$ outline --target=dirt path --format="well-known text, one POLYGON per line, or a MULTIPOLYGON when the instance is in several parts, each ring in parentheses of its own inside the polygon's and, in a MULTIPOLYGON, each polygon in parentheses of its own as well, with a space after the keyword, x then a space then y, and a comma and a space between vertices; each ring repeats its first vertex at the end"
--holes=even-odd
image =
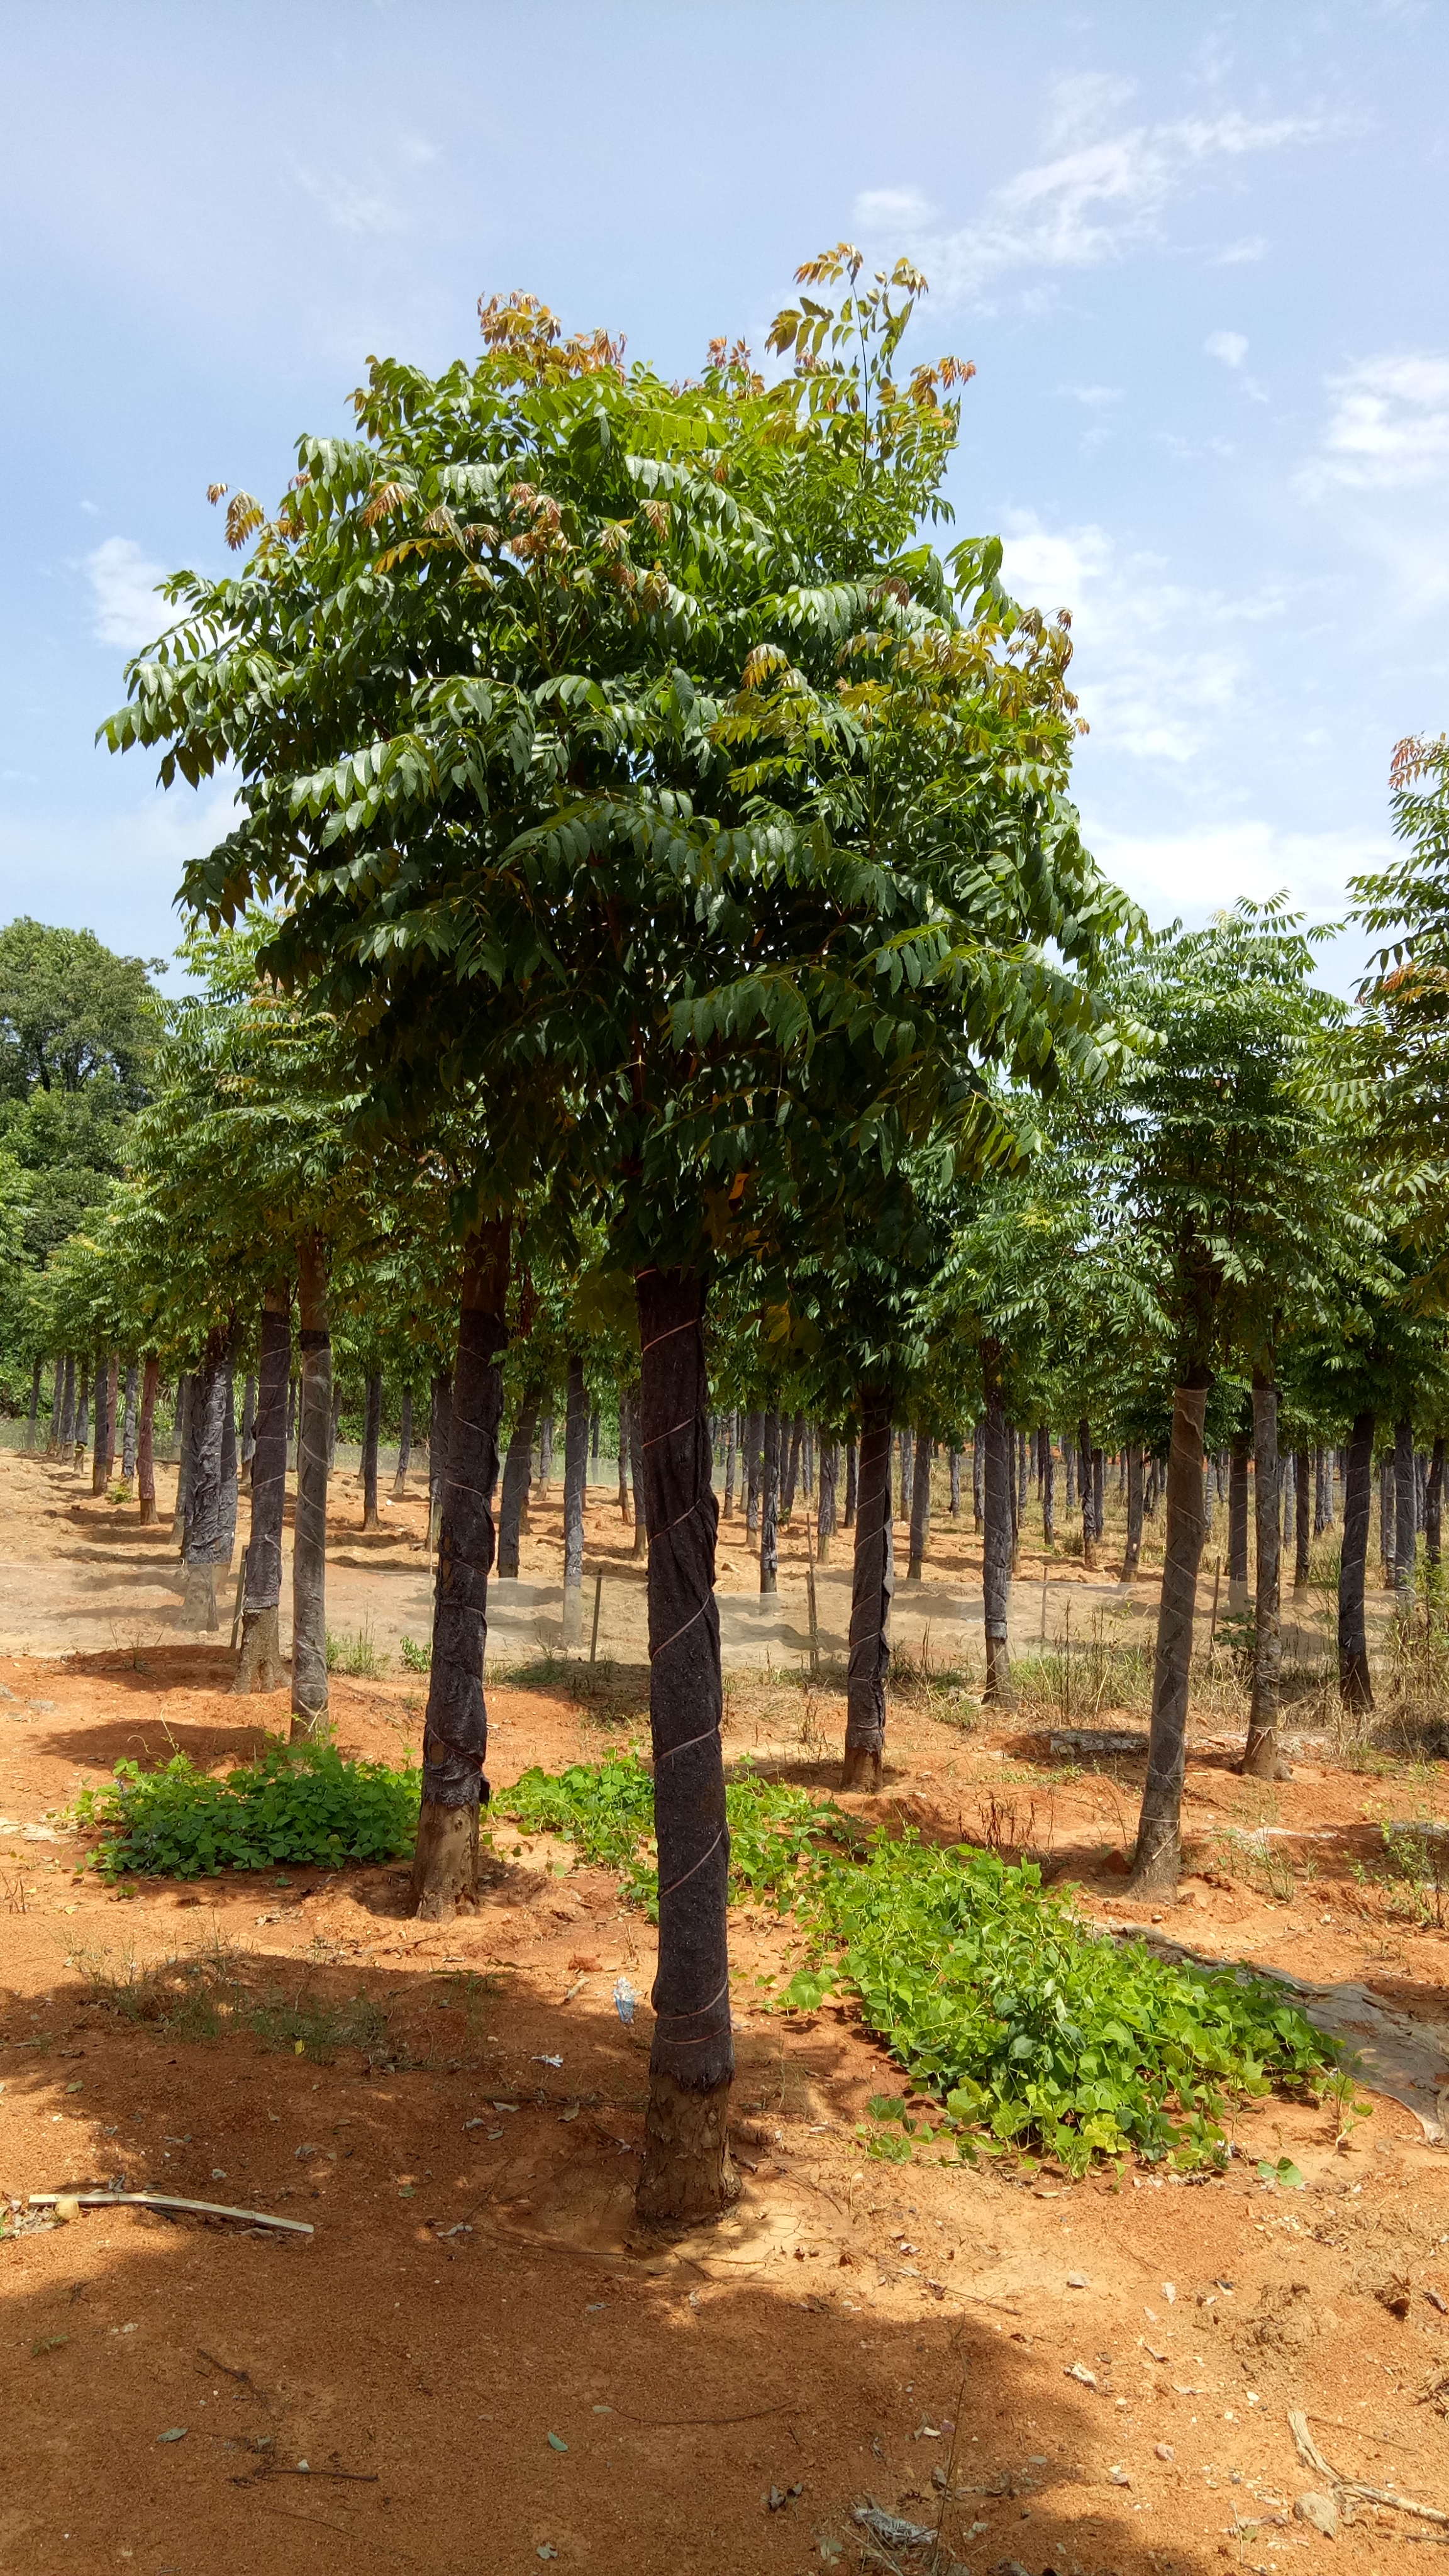
MULTIPOLYGON (((743 2201, 727 2225, 664 2248, 632 2225, 651 2016, 622 2025, 610 1999, 618 1974, 648 1997, 653 1935, 604 1874, 497 1818, 483 1904, 445 1930, 405 1918, 401 1869, 290 1872, 118 1894, 86 1874, 63 1809, 121 1755, 233 1763, 285 1719, 285 1701, 236 1702, 222 1646, 165 1633, 72 1656, 0 1657, 0 2189, 11 2197, 116 2179, 307 2219, 303 2241, 107 2209, 0 2240, 0 2563, 29 2569, 255 2576, 282 2566, 518 2571, 550 2563, 620 2576, 932 2565, 931 2553, 881 2545, 851 2517, 869 2502, 943 2534, 935 2571, 1280 2568, 1308 2549, 1371 2568, 1409 2565, 1437 2526, 1370 2505, 1335 2544, 1293 2518, 1294 2499, 1322 2482, 1297 2461, 1290 2408, 1340 2473, 1449 2509, 1449 2431, 1433 2390, 1449 2376, 1449 2175, 1412 2112, 1384 2096, 1341 2153, 1323 2110, 1276 2100, 1240 2121, 1229 2175, 1203 2185, 873 2161, 856 2136, 868 2096, 901 2080, 846 2007, 783 2019, 758 2000, 797 1955, 788 1921, 748 1909, 732 1917, 743 2201), (1262 2184, 1255 2166, 1289 2153, 1307 2178, 1302 2193, 1262 2184)), ((1444 1769, 1356 1775, 1311 1758, 1268 1793, 1232 1775, 1229 1742, 1197 1741, 1188 1815, 1201 1867, 1155 1929, 1209 1956, 1255 1956, 1449 2026, 1449 1935, 1398 1915, 1373 1873, 1383 1814, 1449 1810, 1444 1769)), ((1141 1769, 1071 1776, 1038 1736, 921 1692, 893 1703, 886 1796, 861 1807, 935 1832, 1029 1842, 1102 1924, 1137 1920, 1118 1869, 1141 1769)), ((642 1738, 642 1676, 620 1673, 611 1696, 579 1704, 563 1687, 493 1689, 493 1779, 642 1738)), ((733 1673, 726 1751, 831 1785, 844 1716, 836 1694, 733 1673)), ((9 1618, 27 1616, 78 1525, 34 1518, 40 1470, 1 1463, 9 1618)), ((345 1749, 395 1760, 417 1741, 421 1679, 334 1680, 334 1712, 345 1749)), ((381 1571, 416 1586, 402 1538, 381 1571)))

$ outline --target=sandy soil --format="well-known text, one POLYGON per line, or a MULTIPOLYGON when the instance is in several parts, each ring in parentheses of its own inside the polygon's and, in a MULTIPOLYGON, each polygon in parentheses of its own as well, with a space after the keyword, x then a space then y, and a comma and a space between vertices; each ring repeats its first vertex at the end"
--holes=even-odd
MULTIPOLYGON (((235 1701, 225 1640, 182 1640, 159 1622, 67 1655, 0 1656, 0 2187, 13 2209, 0 2249, 0 2564, 211 2576, 303 2565, 521 2571, 549 2562, 630 2576, 842 2566, 1107 2571, 1279 2567, 1304 2550, 1396 2568, 1445 2526, 1367 2502, 1335 2543, 1294 2517, 1294 2500, 1324 2483, 1300 2464, 1286 2418, 1296 2408, 1339 2475, 1449 2511, 1449 2174, 1416 2113, 1384 2092, 1341 2152, 1322 2109, 1278 2100, 1241 2120, 1229 2175, 1200 2185, 1101 2173, 1084 2182, 867 2159, 855 2131, 868 2094, 900 2083, 847 2008, 786 2019, 758 2009, 759 1979, 789 1966, 791 1931, 764 1912, 733 1916, 742 2204, 726 2225, 662 2246, 632 2222, 651 2016, 621 2025, 610 1998, 620 1972, 648 1996, 653 1936, 604 1875, 497 1819, 483 1903, 446 1929, 409 1922, 400 1867, 106 1891, 64 1812, 121 1755, 231 1763, 285 1723, 285 1701, 235 1701), (59 2226, 26 2215, 26 2194, 116 2179, 308 2220, 305 2240, 107 2208, 59 2226), (869 2501, 940 2534, 937 2552, 880 2546, 851 2517, 869 2501), (1289 2152, 1307 2177, 1302 2193, 1261 2183, 1256 2161, 1289 2152), (206 2036, 208 1996, 251 2025, 206 2036)), ((1234 1777, 1226 1740, 1194 1745, 1188 1812, 1199 1866, 1156 1929, 1207 1955, 1250 1956, 1412 2020, 1429 2063, 1449 2011, 1449 1934, 1398 1919, 1371 1871, 1381 1816, 1449 1812, 1444 1768, 1355 1774, 1312 1754, 1268 1792, 1234 1777)), ((893 1705, 888 1786, 870 1810, 938 1832, 1028 1840, 1102 1924, 1142 1919, 1121 1893, 1141 1764, 1072 1777, 1038 1737, 917 1696, 893 1705)), ((73 1502, 52 1469, 0 1457, 6 1621, 25 1618, 58 1561, 101 1587, 164 1563, 124 1508, 73 1502)), ((643 1676, 620 1670, 608 1695, 576 1699, 567 1682, 491 1691, 493 1782, 642 1736, 643 1676)), ((831 1785, 844 1716, 836 1693, 733 1672, 726 1749, 831 1785)), ((334 1678, 334 1717, 345 1748, 391 1759, 416 1742, 424 1683, 334 1678)), ((364 1556, 354 1514, 336 1542, 367 1606, 407 1564, 416 1528, 364 1556)))

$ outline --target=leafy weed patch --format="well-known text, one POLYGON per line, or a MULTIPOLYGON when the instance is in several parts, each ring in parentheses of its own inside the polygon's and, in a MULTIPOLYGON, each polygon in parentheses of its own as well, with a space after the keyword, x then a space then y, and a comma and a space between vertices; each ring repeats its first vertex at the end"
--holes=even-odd
POLYGON ((80 1793, 74 1812, 77 1822, 100 1833, 92 1861, 110 1881, 128 1872, 189 1878, 232 1870, 262 1870, 281 1863, 339 1867, 348 1862, 386 1861, 409 1849, 415 1839, 421 1776, 414 1766, 395 1772, 382 1763, 348 1761, 329 1746, 293 1748, 276 1746, 250 1765, 219 1778, 197 1768, 183 1753, 149 1774, 132 1761, 118 1762, 113 1785, 80 1793))

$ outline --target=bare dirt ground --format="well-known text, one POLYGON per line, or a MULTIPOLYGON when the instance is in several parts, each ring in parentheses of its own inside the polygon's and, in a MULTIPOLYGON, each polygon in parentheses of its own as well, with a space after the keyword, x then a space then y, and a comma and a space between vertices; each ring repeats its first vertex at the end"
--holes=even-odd
MULTIPOLYGON (((230 1765, 286 1724, 286 1700, 233 1700, 226 1639, 181 1639, 159 1611, 75 1652, 0 1656, 0 2187, 12 2206, 0 2253, 0 2564, 209 2576, 300 2566, 520 2572, 551 2561, 609 2575, 869 2567, 1108 2571, 1283 2568, 1310 2551, 1371 2568, 1409 2566, 1449 2525, 1366 2500, 1332 2542, 1293 2513, 1325 2481, 1296 2454, 1290 2409, 1340 2476, 1449 2512, 1449 2175, 1434 2123, 1436 2030, 1449 2022, 1449 1942, 1433 1903, 1377 1876, 1384 1818, 1449 1814, 1443 1765, 1337 1760, 1319 1744, 1273 1789, 1237 1779, 1220 1713, 1196 1740, 1188 1778, 1194 1872, 1154 1930, 1209 1956, 1255 1958, 1369 2009, 1368 2044, 1407 2030, 1423 2119, 1384 2090, 1341 2149, 1327 2109, 1278 2099, 1238 2119, 1229 2174, 1205 2183, 876 2162, 857 2135, 867 2096, 901 2082, 848 2007, 783 2018, 762 2008, 762 1986, 799 1956, 789 1922, 746 1908, 732 1917, 743 2201, 723 2226, 663 2245, 633 2224, 651 2015, 621 2024, 610 1997, 621 1972, 648 1997, 654 1936, 607 1875, 496 1817, 481 1907, 448 1928, 408 1920, 402 1866, 105 1889, 65 1812, 120 1757, 230 1765), (308 2220, 308 2239, 110 2209, 36 2225, 26 2195, 116 2180, 308 2220), (939 2536, 910 2550, 852 2520, 872 2502, 939 2536), (1262 2183, 1256 2164, 1295 2157, 1303 2191, 1262 2183)), ((973 1694, 916 1681, 893 1701, 886 1792, 861 1812, 1032 1849, 1102 1925, 1144 1919, 1121 1891, 1141 1761, 1078 1772, 1025 1723, 985 1724, 973 1694)), ((0 1456, 0 1548, 9 1634, 59 1562, 109 1595, 164 1570, 167 1544, 41 1463, 0 1456)), ((557 1664, 490 1689, 493 1784, 646 1737, 644 1673, 618 1662, 595 1690, 557 1664)), ((728 1677, 727 1755, 833 1787, 844 1712, 837 1688, 737 1670, 728 1677)), ((394 1760, 417 1742, 425 1680, 392 1669, 332 1683, 343 1749, 394 1760)), ((420 1506, 374 1548, 345 1489, 338 1499, 332 1608, 348 1582, 382 1636, 387 1584, 416 1584, 420 1506)), ((591 1548, 617 1547, 622 1587, 629 1536, 591 1513, 591 1548)))

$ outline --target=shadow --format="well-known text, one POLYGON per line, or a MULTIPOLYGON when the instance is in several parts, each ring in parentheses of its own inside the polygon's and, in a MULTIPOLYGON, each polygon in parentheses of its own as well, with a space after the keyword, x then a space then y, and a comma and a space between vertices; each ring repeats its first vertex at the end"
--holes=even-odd
POLYGON ((1098 2296, 1090 2326, 1059 2323, 1035 2276, 1061 2259, 1058 2213, 965 2168, 875 2166, 859 2191, 850 2125, 882 2066, 836 2016, 740 2030, 733 2110, 744 2192, 724 2220, 665 2240, 633 2217, 650 2029, 646 2007, 626 2031, 606 2002, 618 1928, 594 1925, 603 1974, 565 2005, 537 1967, 494 1958, 490 1907, 447 1931, 397 1926, 422 1957, 299 1961, 229 1935, 262 1892, 255 1882, 212 1905, 213 1924, 134 1971, 117 1948, 55 1976, 46 1992, 43 2044, 9 2076, 6 2121, 25 2130, 28 2187, 146 2186, 306 2221, 307 2239, 105 2206, 21 2240, 0 2278, 6 2334, 27 2355, 8 2374, 7 2433, 46 2473, 11 2486, 6 2525, 16 2563, 261 2570, 292 2562, 310 2525, 313 2553, 360 2570, 558 2562, 624 2576, 708 2566, 794 2576, 804 2562, 924 2567, 925 2555, 866 2546, 856 2507, 896 2514, 940 2537, 939 2565, 1029 2547, 1030 2569, 1206 2570, 1217 2563, 1217 2523, 1151 2455, 1166 2428, 1183 2444, 1188 2408, 1138 2356, 1130 2299, 1098 2296), (473 2477, 433 2475, 439 2407, 467 2431, 473 2477), (1096 2385, 1063 2384, 1063 2350, 1082 2350, 1096 2385), (478 2478, 496 2545, 478 2558, 478 2478), (1108 2482, 1131 2443, 1132 2492, 1108 2482))
POLYGON ((119 1759, 135 1760, 144 1768, 158 1768, 179 1752, 201 1769, 235 1768, 265 1752, 268 1733, 286 1733, 289 1722, 289 1694, 279 1693, 242 1706, 276 1710, 271 1728, 262 1715, 231 1724, 166 1716, 159 1707, 99 1723, 68 1727, 65 1732, 28 1738, 27 1751, 61 1759, 74 1766, 112 1769, 119 1759))

